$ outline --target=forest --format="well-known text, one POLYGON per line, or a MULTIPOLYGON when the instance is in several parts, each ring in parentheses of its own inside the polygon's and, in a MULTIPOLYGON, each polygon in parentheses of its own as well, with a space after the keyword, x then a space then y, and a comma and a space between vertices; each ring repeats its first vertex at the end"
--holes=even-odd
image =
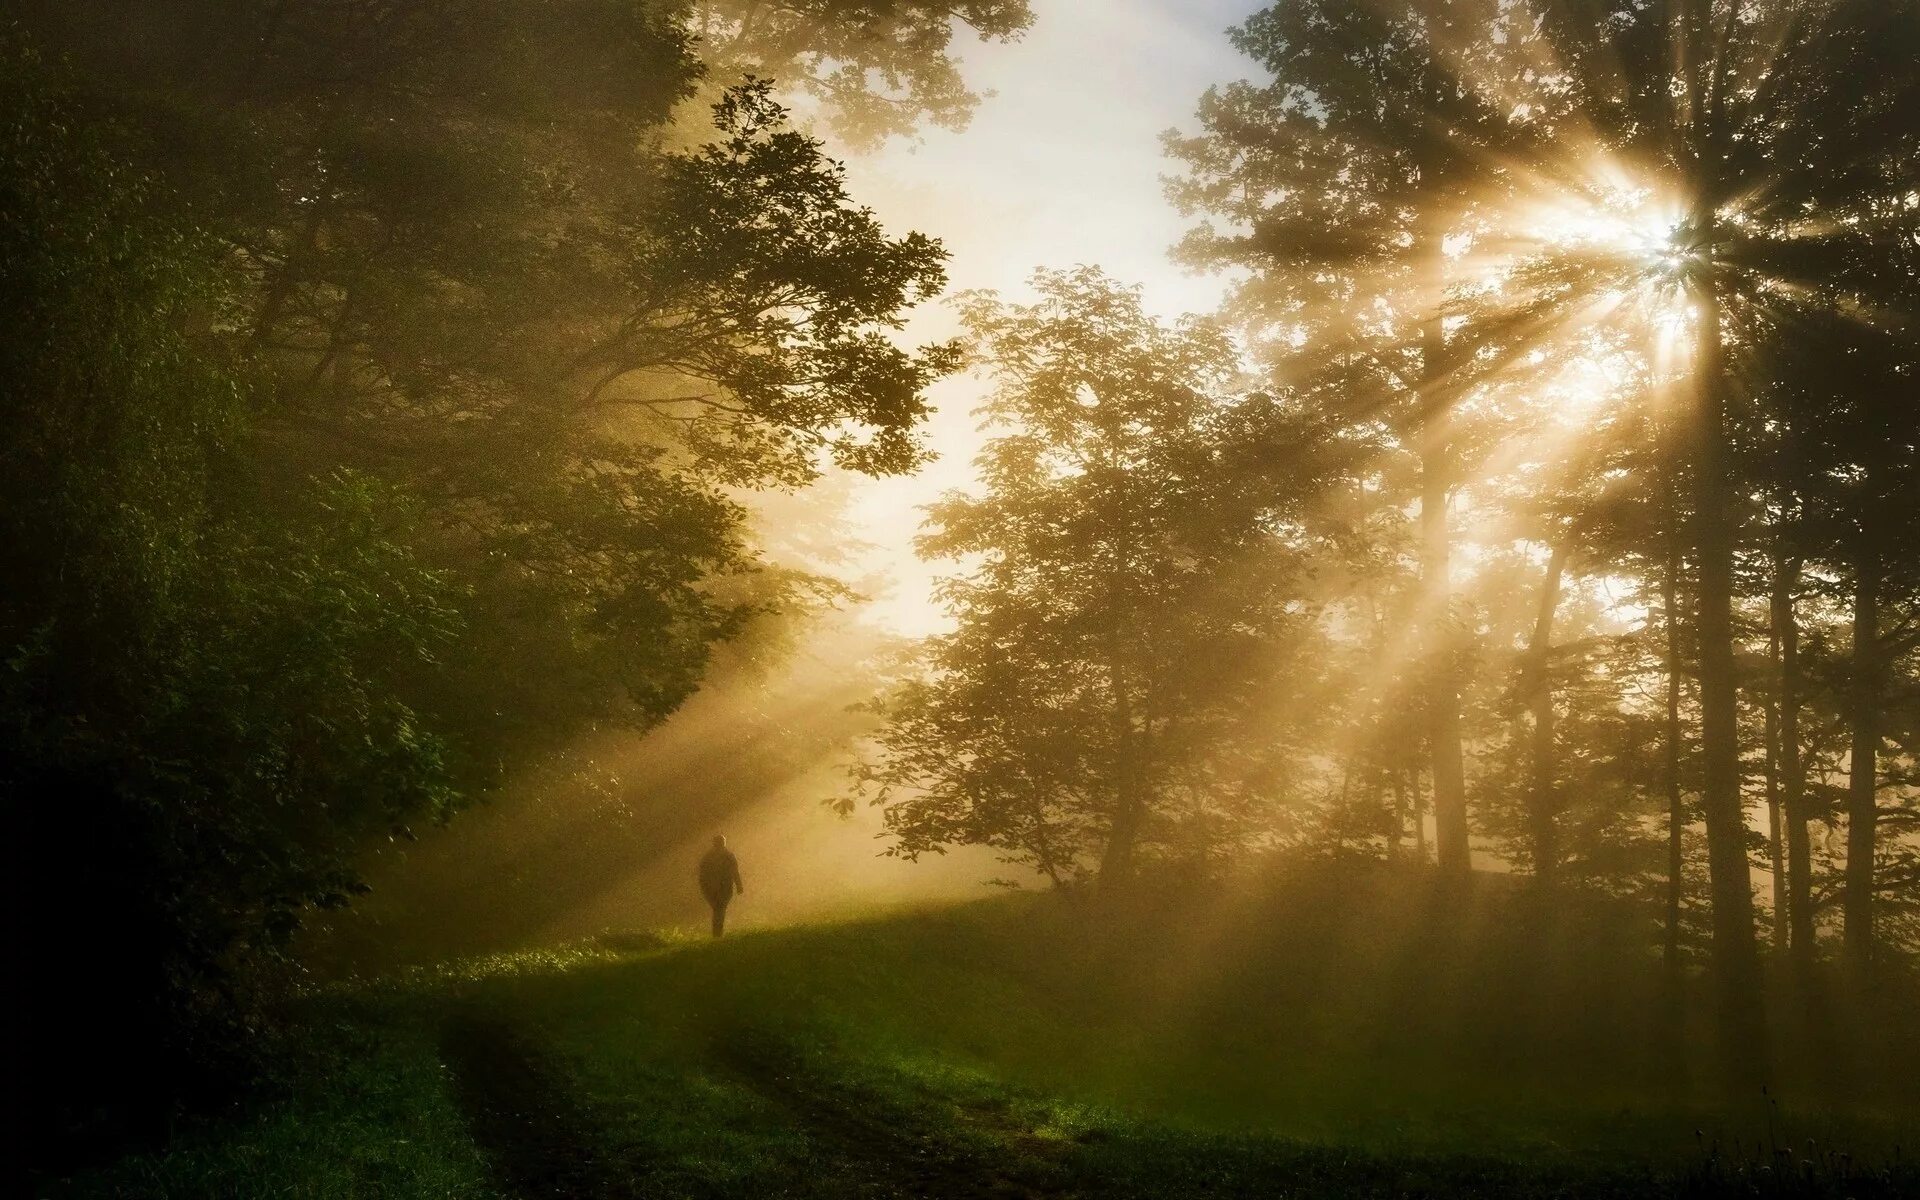
POLYGON ((33 1196, 1913 1196, 1920 1191, 1920 203, 1920 4, 1912 0, 172 0, 18 0, 0 23, 0 527, 0 783, 14 816, 13 904, 28 1017, 16 1027, 21 1186, 33 1196), (732 865, 722 895, 694 877, 708 843, 732 865))

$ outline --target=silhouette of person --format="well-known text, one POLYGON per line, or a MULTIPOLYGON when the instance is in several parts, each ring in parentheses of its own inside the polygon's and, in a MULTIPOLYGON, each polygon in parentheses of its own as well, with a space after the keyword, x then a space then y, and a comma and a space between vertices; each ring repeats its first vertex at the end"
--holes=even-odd
POLYGON ((724 835, 715 835, 711 847, 701 859, 698 871, 698 878, 701 890, 712 909, 712 936, 717 938, 723 935, 727 907, 735 895, 744 892, 737 858, 727 845, 724 835))

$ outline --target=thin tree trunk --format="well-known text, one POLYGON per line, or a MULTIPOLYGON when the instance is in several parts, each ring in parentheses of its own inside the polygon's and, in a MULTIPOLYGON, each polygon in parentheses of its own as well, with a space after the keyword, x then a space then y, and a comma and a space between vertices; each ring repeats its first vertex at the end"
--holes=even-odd
POLYGON ((1412 779, 1411 797, 1412 803, 1412 818, 1415 840, 1415 851, 1418 863, 1425 865, 1429 860, 1429 847, 1425 823, 1426 801, 1421 788, 1419 772, 1416 766, 1412 779))
MULTIPOLYGON (((1143 687, 1136 691, 1128 653, 1140 649, 1137 631, 1130 629, 1134 618, 1130 569, 1131 522, 1127 496, 1117 488, 1106 496, 1106 517, 1116 546, 1106 582, 1114 616, 1105 629, 1112 708, 1111 713, 1114 762, 1114 808, 1097 884, 1104 890, 1124 886, 1132 876, 1135 845, 1146 805, 1143 732, 1136 729, 1136 718, 1150 730, 1152 715, 1143 687)), ((1114 466, 1118 449, 1110 444, 1104 449, 1108 467, 1114 466)))
POLYGON ((311 199, 295 244, 289 247, 280 264, 270 270, 259 306, 255 312, 248 342, 249 350, 262 348, 275 330, 299 280, 317 249, 325 217, 323 200, 316 196, 311 199))
POLYGON ((1115 747, 1114 808, 1098 881, 1102 889, 1124 886, 1132 876, 1135 846, 1145 806, 1142 735, 1135 729, 1135 713, 1116 639, 1112 649, 1115 694, 1113 716, 1115 747))
POLYGON ((1394 816, 1391 846, 1392 857, 1399 859, 1403 853, 1408 817, 1408 797, 1404 772, 1399 767, 1391 768, 1391 784, 1394 800, 1394 816))
POLYGON ((1558 838, 1559 810, 1555 755, 1555 715, 1551 673, 1551 637, 1567 555, 1564 539, 1552 549, 1546 570, 1536 620, 1527 654, 1527 692, 1533 719, 1528 810, 1536 880, 1549 885, 1557 878, 1560 861, 1558 838))
POLYGON ((1142 811, 1142 801, 1131 768, 1123 766, 1116 787, 1115 811, 1101 866, 1099 881, 1103 888, 1123 886, 1132 875, 1134 852, 1142 811))
POLYGON ((1451 414, 1443 377, 1444 325, 1437 309, 1422 328, 1423 379, 1420 398, 1421 581, 1431 610, 1426 631, 1428 662, 1426 717, 1436 823, 1435 837, 1439 867, 1444 874, 1465 879, 1471 870, 1455 640, 1452 628, 1448 499, 1452 484, 1451 414))
POLYGON ((1844 952, 1849 979, 1856 985, 1866 985, 1871 978, 1874 950, 1875 859, 1877 820, 1877 758, 1880 736, 1880 696, 1878 564, 1870 550, 1864 550, 1856 566, 1851 670, 1850 739, 1847 858, 1844 909, 1844 952))
POLYGON ((1764 999, 1754 927, 1754 910, 1740 774, 1733 620, 1735 533, 1731 515, 1736 496, 1729 473, 1725 403, 1727 384, 1717 285, 1710 280, 1693 290, 1699 307, 1700 339, 1695 367, 1696 419, 1693 453, 1693 540, 1698 568, 1695 629, 1699 662, 1703 779, 1702 796, 1713 907, 1713 953, 1719 1010, 1722 1065, 1731 1081, 1744 1085, 1762 1083, 1769 1074, 1764 999))
MULTIPOLYGON (((1767 800, 1772 946, 1777 953, 1788 946, 1786 886, 1784 858, 1784 831, 1780 779, 1780 755, 1781 757, 1778 696, 1769 696, 1764 705, 1765 792, 1767 800)), ((1779 631, 1777 625, 1769 630, 1769 668, 1777 680, 1780 651, 1779 631)))
POLYGON ((1678 509, 1669 477, 1666 496, 1668 524, 1662 579, 1663 616, 1665 639, 1666 708, 1665 717, 1663 779, 1667 802, 1667 864, 1664 960, 1670 974, 1676 977, 1680 966, 1680 920, 1684 888, 1684 833, 1686 821, 1680 776, 1682 727, 1681 714, 1683 696, 1681 640, 1678 605, 1678 576, 1680 565, 1677 528, 1678 509))
POLYGON ((1777 564, 1771 606, 1771 622, 1779 644, 1779 735, 1781 803, 1785 827, 1789 944, 1797 975, 1803 987, 1810 985, 1814 961, 1814 929, 1811 890, 1811 848, 1805 799, 1805 780, 1800 731, 1800 713, 1802 685, 1799 657, 1799 632, 1793 591, 1801 568, 1797 559, 1782 558, 1777 564))
POLYGON ((235 77, 235 84, 232 99, 235 104, 242 103, 253 98, 259 81, 273 52, 286 15, 287 0, 278 0, 266 15, 265 22, 246 70, 235 77))
MULTIPOLYGON (((1124 639, 1116 628, 1109 638, 1110 667, 1114 690, 1112 718, 1115 760, 1113 815, 1099 877, 1101 888, 1124 886, 1132 876, 1135 848, 1146 805, 1146 731, 1136 729, 1137 698, 1132 689, 1122 650, 1124 639)), ((1141 723, 1150 726, 1152 715, 1150 708, 1139 714, 1141 723)))

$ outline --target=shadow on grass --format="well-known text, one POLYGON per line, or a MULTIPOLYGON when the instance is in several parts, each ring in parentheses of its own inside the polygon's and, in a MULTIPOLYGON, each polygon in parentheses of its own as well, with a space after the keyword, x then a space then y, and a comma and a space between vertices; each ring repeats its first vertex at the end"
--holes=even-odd
POLYGON ((495 1186, 510 1197, 625 1197, 636 1193, 634 1163, 614 1158, 614 1148, 626 1144, 581 1098, 568 1075, 541 1046, 505 1020, 471 1009, 450 1014, 443 1027, 439 1046, 451 1073, 452 1087, 471 1134, 486 1161, 495 1186))

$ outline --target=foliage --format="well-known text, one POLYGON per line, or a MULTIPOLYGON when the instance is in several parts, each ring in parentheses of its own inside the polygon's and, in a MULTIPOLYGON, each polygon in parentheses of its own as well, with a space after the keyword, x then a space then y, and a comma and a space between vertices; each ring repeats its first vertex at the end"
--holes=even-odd
POLYGON ((626 276, 632 294, 618 327, 596 340, 581 361, 593 379, 582 403, 627 402, 655 409, 694 408, 683 434, 710 474, 731 483, 805 483, 818 475, 823 450, 837 465, 876 475, 909 471, 925 460, 913 429, 926 410, 924 388, 959 365, 953 347, 938 344, 917 355, 898 349, 885 334, 902 326, 902 312, 943 289, 945 250, 922 233, 889 239, 869 210, 852 205, 842 166, 823 157, 820 144, 789 127, 767 81, 748 81, 713 106, 719 140, 694 152, 664 158, 652 193, 632 219, 626 276), (615 385, 643 372, 677 374, 710 384, 715 391, 670 399, 614 392, 615 385))
POLYGON ((699 685, 715 644, 837 592, 833 584, 760 562, 737 489, 803 486, 830 464, 878 474, 914 468, 926 385, 956 365, 951 346, 897 347, 904 311, 944 287, 944 250, 922 234, 892 237, 848 195, 845 174, 755 80, 724 91, 707 132, 676 146, 666 123, 700 74, 675 11, 608 0, 384 6, 317 0, 263 6, 196 0, 160 14, 115 0, 25 5, 8 47, 3 255, 10 335, 0 359, 10 429, 4 460, 11 591, 5 602, 7 779, 38 862, 24 886, 64 898, 37 933, 36 960, 61 982, 44 1005, 69 1032, 93 1022, 122 1031, 88 1050, 46 1109, 53 1123, 114 1101, 98 1083, 114 1062, 143 1087, 186 1059, 229 1081, 284 967, 285 940, 307 912, 347 901, 368 848, 437 818, 594 725, 658 722, 699 685), (135 951, 92 956, 77 929, 122 929, 135 951), (40 67, 25 38, 69 60, 59 72, 40 67))
POLYGON ((729 86, 685 147, 667 120, 701 75, 674 10, 602 0, 570 0, 528 19, 518 3, 436 3, 392 11, 339 0, 294 0, 265 10, 208 0, 187 5, 150 37, 125 37, 146 20, 115 0, 33 7, 30 26, 77 61, 91 102, 141 131, 147 160, 200 215, 246 281, 204 339, 262 372, 260 472, 291 483, 345 465, 420 499, 423 558, 469 593, 470 632, 422 686, 436 717, 461 734, 456 766, 469 786, 482 786, 592 724, 658 721, 697 685, 712 646, 761 616, 806 608, 822 588, 789 572, 762 570, 734 488, 804 485, 829 461, 863 472, 901 472, 918 464, 924 386, 954 366, 950 347, 905 351, 893 343, 905 310, 944 286, 944 251, 921 234, 892 238, 848 196, 843 169, 787 123, 766 81, 729 86))
MULTIPOLYGON (((1239 272, 1225 318, 1244 331, 1277 390, 1327 417, 1333 442, 1354 452, 1320 519, 1332 652, 1370 649, 1341 676, 1355 695, 1337 770, 1361 788, 1329 787, 1328 832, 1398 847, 1409 807, 1420 811, 1419 767, 1381 750, 1407 741, 1375 716, 1379 697, 1445 696, 1432 680, 1458 671, 1473 818, 1483 853, 1606 889, 1672 894, 1676 921, 1693 905, 1691 827, 1705 815, 1715 864, 1712 913, 1744 911, 1750 852, 1815 910, 1795 949, 1834 924, 1847 893, 1898 913, 1911 901, 1910 752, 1884 730, 1910 724, 1913 584, 1900 569, 1914 522, 1883 507, 1888 487, 1907 494, 1917 433, 1910 392, 1915 245, 1913 74, 1898 65, 1920 38, 1920 16, 1909 3, 1405 3, 1377 5, 1281 3, 1252 16, 1232 37, 1265 75, 1212 90, 1200 102, 1201 133, 1168 142, 1188 168, 1169 194, 1201 222, 1178 252, 1190 264, 1239 272), (1418 577, 1392 531, 1415 503, 1427 534, 1418 577), (1749 838, 1741 810, 1773 796, 1770 839, 1749 838), (1652 852, 1663 826, 1679 860, 1664 867, 1652 852), (1804 658, 1784 666, 1779 645, 1805 634, 1804 658), (1443 657, 1420 617, 1449 626, 1443 657), (1800 867, 1778 846, 1817 842, 1800 867), (1566 583, 1549 592, 1542 567, 1558 561, 1566 583), (1865 834, 1843 855, 1832 836, 1865 834)), ((1441 732, 1414 727, 1435 763, 1441 732)))
POLYGON ((729 80, 742 73, 766 76, 797 86, 824 114, 835 135, 855 149, 871 149, 894 137, 909 135, 924 122, 955 131, 965 127, 980 98, 966 86, 950 46, 957 26, 970 27, 982 40, 1012 41, 1033 23, 1029 0, 963 0, 959 3, 928 3, 924 0, 774 0, 694 0, 688 5, 687 26, 717 76, 729 80))
POLYGON ((968 297, 962 310, 981 354, 1001 384, 981 413, 1002 431, 980 455, 983 495, 950 495, 933 508, 921 552, 967 564, 967 573, 944 580, 940 593, 958 628, 928 642, 923 670, 882 702, 878 756, 855 772, 859 793, 884 806, 894 852, 912 856, 957 844, 984 843, 1058 881, 1095 870, 1124 876, 1137 846, 1191 861, 1233 852, 1268 829, 1271 801, 1285 790, 1286 746, 1272 742, 1273 674, 1300 669, 1289 635, 1300 619, 1285 608, 1292 559, 1267 531, 1285 510, 1286 494, 1263 487, 1287 452, 1285 418, 1263 397, 1229 398, 1235 359, 1229 340, 1204 321, 1167 328, 1144 313, 1137 293, 1090 269, 1035 275, 1036 304, 1010 306, 987 294, 968 297))
POLYGON ((448 647, 458 626, 453 589, 409 550, 408 514, 381 485, 347 472, 316 478, 266 504, 248 467, 248 388, 229 366, 195 351, 183 330, 225 300, 217 246, 168 215, 153 181, 128 167, 109 135, 86 130, 83 114, 54 90, 33 54, 9 43, 0 185, 0 285, 11 335, 0 355, 0 389, 10 434, 0 475, 10 586, 0 608, 5 664, 0 699, 5 789, 29 853, 15 884, 31 907, 37 1051, 55 1070, 32 1075, 44 1101, 38 1119, 56 1122, 110 1095, 102 1071, 144 1087, 136 1065, 171 1065, 188 1044, 207 1051, 255 1014, 250 1003, 302 907, 339 903, 353 887, 350 859, 364 839, 445 814, 453 800, 440 735, 402 698, 400 676, 448 647))

